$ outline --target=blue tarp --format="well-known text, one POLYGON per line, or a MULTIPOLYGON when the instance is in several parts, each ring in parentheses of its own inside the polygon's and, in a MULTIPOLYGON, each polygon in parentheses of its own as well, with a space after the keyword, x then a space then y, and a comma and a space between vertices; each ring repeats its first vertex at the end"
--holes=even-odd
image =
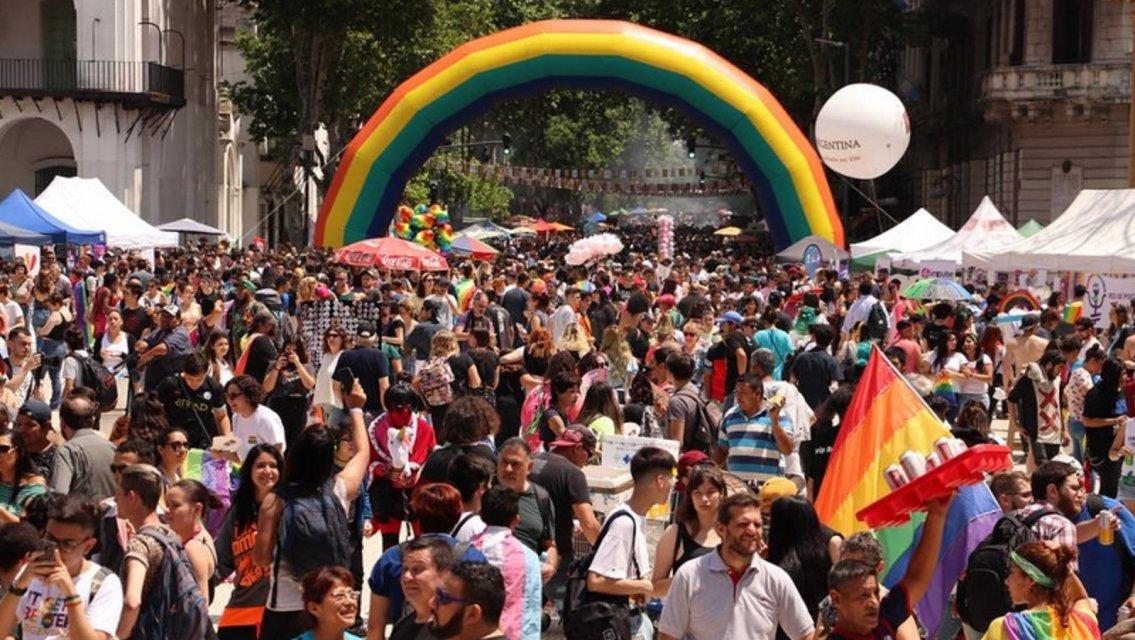
POLYGON ((30 199, 21 189, 17 188, 0 203, 0 222, 25 230, 46 236, 54 243, 95 244, 105 244, 105 233, 76 229, 60 221, 30 199))

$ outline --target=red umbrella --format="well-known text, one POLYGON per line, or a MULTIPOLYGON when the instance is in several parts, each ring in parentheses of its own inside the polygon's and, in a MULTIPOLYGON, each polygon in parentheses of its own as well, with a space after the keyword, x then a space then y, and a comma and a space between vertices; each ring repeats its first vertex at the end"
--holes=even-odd
POLYGON ((546 233, 572 230, 574 228, 560 223, 550 223, 543 219, 541 219, 526 226, 538 233, 546 233))
POLYGON ((451 246, 452 251, 458 253, 470 254, 474 259, 481 260, 492 260, 500 253, 491 246, 473 237, 459 235, 453 239, 451 246))
POLYGON ((382 237, 360 241, 344 247, 337 254, 337 261, 353 266, 376 266, 396 270, 423 271, 444 271, 449 269, 445 258, 417 244, 394 237, 382 237))

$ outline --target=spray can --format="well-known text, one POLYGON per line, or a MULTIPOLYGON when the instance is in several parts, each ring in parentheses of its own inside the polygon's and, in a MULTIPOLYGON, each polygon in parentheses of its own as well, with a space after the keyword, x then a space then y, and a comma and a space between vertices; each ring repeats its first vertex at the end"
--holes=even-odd
POLYGON ((890 490, 893 491, 909 482, 909 478, 903 469, 898 464, 892 464, 885 469, 884 476, 890 490))
POLYGON ((926 457, 919 453, 911 451, 907 451, 901 455, 900 460, 903 469, 910 480, 912 480, 926 473, 927 467, 926 457))
POLYGON ((1102 545, 1112 545, 1114 542, 1114 530, 1116 517, 1111 511, 1104 509, 1098 514, 1099 534, 1099 543, 1102 545))

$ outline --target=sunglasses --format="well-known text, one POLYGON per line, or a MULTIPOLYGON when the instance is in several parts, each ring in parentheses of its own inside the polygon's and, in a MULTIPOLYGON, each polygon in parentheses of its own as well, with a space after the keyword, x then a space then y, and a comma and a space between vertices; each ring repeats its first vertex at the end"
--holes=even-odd
POLYGON ((14 445, 0 445, 0 455, 6 454, 15 449, 14 445))
POLYGON ((172 449, 176 451, 187 450, 189 449, 189 444, 190 443, 186 442, 177 441, 168 443, 165 446, 172 449))
POLYGON ((117 474, 121 473, 130 465, 124 464, 113 464, 109 466, 113 474, 117 474))
POLYGON ((697 333, 696 332, 692 332, 686 331, 688 332, 684 332, 684 336, 687 337, 697 337, 697 333))
POLYGON ((438 605, 442 606, 450 604, 463 604, 467 603, 467 600, 450 594, 446 592, 440 587, 436 589, 435 597, 438 605))
POLYGON ((239 392, 229 392, 227 393, 226 394, 226 398, 231 400, 234 399, 238 398, 244 395, 243 393, 239 392))

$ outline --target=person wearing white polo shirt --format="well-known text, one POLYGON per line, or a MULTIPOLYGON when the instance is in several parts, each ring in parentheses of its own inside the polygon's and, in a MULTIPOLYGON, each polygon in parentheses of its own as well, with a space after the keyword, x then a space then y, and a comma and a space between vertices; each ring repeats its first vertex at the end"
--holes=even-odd
POLYGON ((675 575, 665 600, 659 625, 659 639, 667 640, 774 640, 779 626, 791 640, 813 640, 814 624, 805 604, 788 574, 780 568, 762 559, 758 553, 762 537, 762 520, 758 498, 746 492, 731 496, 722 502, 715 527, 722 541, 716 552, 707 554, 682 566, 675 575))

